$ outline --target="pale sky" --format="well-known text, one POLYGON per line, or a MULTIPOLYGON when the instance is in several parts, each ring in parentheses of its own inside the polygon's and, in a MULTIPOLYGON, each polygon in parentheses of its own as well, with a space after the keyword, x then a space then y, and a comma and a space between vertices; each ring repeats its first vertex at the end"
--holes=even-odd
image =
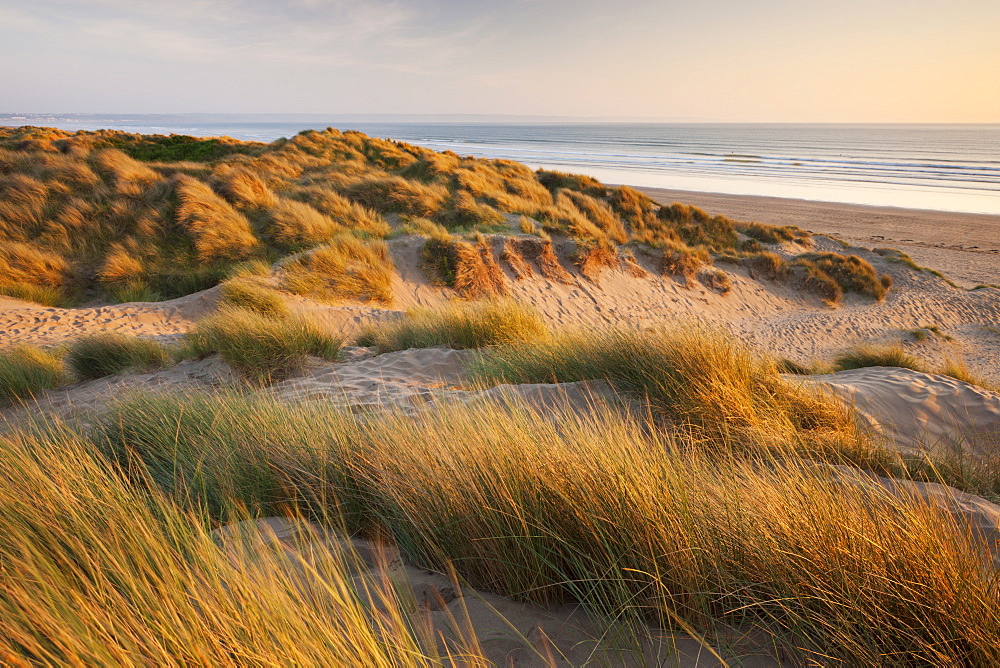
POLYGON ((362 0, 0 0, 0 112, 121 113, 512 114, 774 122, 1000 122, 1000 0, 412 0, 408 1, 362 0))

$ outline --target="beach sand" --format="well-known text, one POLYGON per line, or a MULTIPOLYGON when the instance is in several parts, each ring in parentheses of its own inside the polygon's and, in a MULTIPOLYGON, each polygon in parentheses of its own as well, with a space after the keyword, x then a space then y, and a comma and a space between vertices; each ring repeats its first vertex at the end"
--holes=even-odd
POLYGON ((962 287, 970 288, 982 284, 1000 284, 1000 216, 991 215, 871 206, 768 197, 723 194, 641 187, 635 188, 662 204, 679 202, 700 207, 712 214, 721 214, 736 220, 753 221, 775 225, 796 225, 812 232, 835 235, 853 244, 870 248, 889 247, 905 251, 919 264, 941 271, 962 287))

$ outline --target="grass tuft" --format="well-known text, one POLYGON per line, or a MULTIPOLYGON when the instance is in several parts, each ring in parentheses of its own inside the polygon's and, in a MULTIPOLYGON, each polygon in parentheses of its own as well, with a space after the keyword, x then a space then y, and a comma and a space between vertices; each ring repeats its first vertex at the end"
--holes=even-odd
POLYGON ((0 351, 0 406, 22 400, 32 398, 44 391, 55 387, 62 382, 64 375, 62 360, 51 352, 32 346, 19 346, 0 351))
POLYGON ((464 349, 542 340, 548 336, 548 328, 540 314, 533 308, 512 300, 487 300, 470 303, 453 303, 439 309, 416 309, 408 313, 406 317, 392 323, 381 323, 366 330, 359 338, 358 345, 375 346, 381 352, 437 346, 464 349))
POLYGON ((845 370, 880 366, 905 368, 921 372, 926 372, 925 365, 920 359, 908 353, 899 345, 879 346, 859 345, 835 357, 834 364, 837 370, 845 370))
POLYGON ((329 245, 306 253, 300 258, 286 265, 283 280, 283 287, 293 293, 324 301, 336 302, 345 300, 391 304, 393 299, 392 286, 394 267, 386 245, 383 241, 364 241, 349 235, 341 235, 333 240, 329 245))
POLYGON ((279 293, 267 287, 246 278, 238 278, 226 282, 220 286, 220 304, 226 307, 232 307, 252 311, 273 318, 282 318, 290 315, 290 310, 286 302, 279 293))
POLYGON ((168 356, 162 345, 157 340, 112 333, 99 333, 78 338, 70 344, 66 357, 67 364, 78 379, 85 380, 100 378, 132 370, 150 370, 163 367, 168 361, 168 356))
POLYGON ((228 307, 199 321, 187 337, 193 352, 198 355, 219 354, 230 366, 250 380, 259 383, 268 383, 282 380, 302 369, 310 355, 335 361, 343 344, 342 339, 312 320, 300 317, 272 318, 250 310, 228 307))

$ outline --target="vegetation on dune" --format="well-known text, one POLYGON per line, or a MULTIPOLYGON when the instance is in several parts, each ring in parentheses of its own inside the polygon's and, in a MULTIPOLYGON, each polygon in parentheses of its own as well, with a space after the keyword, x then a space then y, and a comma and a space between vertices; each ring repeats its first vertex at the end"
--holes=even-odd
POLYGON ((987 546, 948 512, 901 492, 892 493, 871 479, 814 463, 739 455, 724 435, 709 446, 687 437, 669 437, 648 425, 601 408, 588 418, 566 411, 493 403, 440 407, 407 415, 394 413, 359 416, 320 403, 284 404, 263 397, 196 395, 181 397, 137 397, 119 405, 91 437, 98 448, 135 467, 138 463, 176 503, 211 509, 224 519, 236 504, 265 515, 287 509, 291 499, 315 514, 334 504, 349 530, 391 534, 415 563, 444 571, 453 566, 470 585, 540 603, 574 602, 618 620, 672 624, 677 618, 710 634, 715 623, 753 626, 801 663, 833 661, 906 664, 915 663, 995 663, 1000 627, 994 576, 983 555, 987 546))
POLYGON ((54 353, 32 346, 19 346, 0 351, 0 406, 30 398, 56 386, 62 381, 65 375, 62 360, 54 353))
POLYGON ((487 300, 469 303, 460 302, 436 309, 413 309, 403 319, 371 326, 358 337, 358 345, 375 346, 379 352, 385 352, 442 345, 453 349, 464 349, 540 340, 548 336, 547 325, 539 313, 530 307, 512 300, 487 300))
POLYGON ((223 284, 220 289, 220 306, 225 307, 233 307, 252 311, 273 318, 281 318, 290 315, 290 309, 285 300, 278 292, 264 285, 259 284, 248 278, 236 278, 223 284))
POLYGON ((802 267, 805 271, 807 285, 815 286, 819 294, 829 301, 834 302, 838 301, 843 292, 852 292, 868 296, 880 301, 884 298, 892 283, 891 277, 887 273, 880 276, 869 262, 857 256, 825 252, 827 253, 809 253, 798 255, 792 263, 793 267, 802 267))
POLYGON ((385 243, 381 241, 363 241, 350 235, 341 235, 332 240, 330 244, 306 253, 283 266, 282 286, 291 292, 323 301, 340 301, 349 300, 387 304, 392 303, 392 278, 394 274, 394 267, 385 243))
MULTIPOLYGON (((421 630, 407 600, 386 579, 355 577, 355 565, 365 562, 346 545, 300 540, 294 544, 308 555, 308 568, 275 545, 276 537, 247 531, 211 532, 196 507, 186 507, 129 480, 80 436, 62 432, 45 438, 22 435, 0 436, 0 474, 6 482, 0 489, 0 560, 5 568, 3 595, 0 599, 0 649, 4 665, 299 665, 405 667, 442 665, 435 638, 421 630), (371 614, 367 601, 378 601, 378 614, 371 614)), ((448 649, 478 665, 474 643, 462 644, 461 632, 448 649)), ((294 522, 303 537, 311 535, 304 522, 294 522)))
MULTIPOLYGON (((520 216, 521 232, 563 234, 588 249, 586 267, 599 272, 616 248, 631 241, 711 261, 711 254, 738 253, 738 231, 767 239, 800 239, 799 232, 757 224, 746 226, 679 204, 661 207, 634 189, 609 187, 590 177, 530 168, 512 161, 475 159, 338 130, 310 131, 266 145, 221 138, 144 136, 111 131, 71 133, 43 128, 0 129, 0 270, 0 293, 56 304, 67 305, 97 287, 104 297, 117 301, 167 299, 210 287, 225 279, 234 265, 324 245, 339 237, 384 238, 393 231, 390 221, 427 218, 454 233, 510 233, 510 215, 520 216)), ((643 276, 638 265, 623 254, 616 268, 643 276)), ((547 273, 565 281, 555 262, 545 259, 547 273)))
POLYGON ((169 361, 169 356, 161 344, 154 339, 131 336, 113 333, 100 333, 80 337, 72 342, 67 350, 66 359, 67 365, 78 379, 87 380, 99 378, 133 370, 153 370, 163 366, 169 361))
POLYGON ((268 383, 282 380, 302 368, 310 355, 332 360, 337 358, 343 343, 341 338, 317 322, 303 317, 270 317, 257 311, 229 306, 221 309, 215 314, 199 321, 188 335, 190 350, 195 355, 219 354, 230 366, 250 380, 260 383, 268 383))
POLYGON ((847 449, 858 447, 860 440, 848 415, 831 400, 823 400, 783 381, 774 363, 757 357, 751 350, 719 331, 683 330, 632 331, 624 330, 567 332, 539 342, 508 346, 493 350, 481 360, 474 373, 493 382, 525 383, 560 382, 602 379, 645 400, 656 415, 703 438, 754 446, 774 441, 784 444, 801 441, 803 445, 836 443, 847 449))

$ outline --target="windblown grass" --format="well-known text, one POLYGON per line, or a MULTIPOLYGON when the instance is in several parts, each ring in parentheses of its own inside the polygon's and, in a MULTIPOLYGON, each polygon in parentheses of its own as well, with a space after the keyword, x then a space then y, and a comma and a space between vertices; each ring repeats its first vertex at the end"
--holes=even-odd
POLYGON ((862 440, 849 416, 835 401, 812 394, 781 380, 775 363, 759 356, 720 331, 696 329, 661 331, 613 330, 562 333, 544 341, 498 348, 482 359, 474 371, 478 377, 495 382, 522 383, 561 382, 604 379, 646 401, 654 415, 691 432, 697 437, 755 448, 778 444, 800 443, 803 448, 863 449, 862 440))
POLYGON ((668 438, 650 426, 602 409, 587 418, 574 413, 494 403, 360 417, 320 404, 285 405, 259 396, 139 397, 117 407, 94 439, 120 456, 144 460, 157 483, 173 497, 210 508, 236 496, 264 512, 293 498, 315 508, 334 502, 352 530, 375 527, 395 537, 416 563, 438 568, 452 563, 471 585, 542 603, 577 602, 609 616, 670 624, 677 619, 710 632, 716 622, 750 626, 773 637, 776 645, 800 663, 988 665, 1000 660, 1000 619, 995 576, 984 555, 985 544, 947 512, 913 497, 820 465, 733 456, 722 441, 706 448, 684 438, 668 438))
MULTIPOLYGON (((0 657, 5 665, 300 665, 398 667, 441 665, 436 640, 422 629, 405 598, 385 579, 355 577, 352 570, 361 557, 334 543, 298 541, 302 557, 276 547, 275 537, 232 531, 229 538, 210 532, 202 517, 143 485, 136 487, 84 440, 66 433, 43 438, 18 435, 0 437, 0 535, 0 560, 5 568, 3 594, 0 599, 0 657), (378 601, 377 613, 368 608, 368 601, 378 601)), ((485 663, 476 658, 475 646, 454 644, 448 649, 477 666, 485 663)))
POLYGON ((0 406, 33 397, 60 384, 65 376, 62 361, 56 354, 33 346, 19 346, 0 351, 0 406))
POLYGON ((198 322, 188 337, 193 353, 200 355, 218 353, 229 365, 253 382, 268 383, 284 379, 304 366, 309 356, 336 360, 343 342, 341 338, 312 320, 300 317, 273 318, 251 310, 228 307, 198 322))
POLYGON ((341 301, 345 300, 391 304, 394 267, 386 245, 381 241, 364 241, 349 235, 343 235, 334 239, 329 245, 307 253, 300 258, 286 265, 283 286, 294 293, 326 301, 341 301))
POLYGON ((113 333, 100 333, 80 337, 71 343, 67 351, 66 360, 67 365, 80 380, 95 379, 120 373, 131 370, 150 370, 160 368, 168 362, 169 356, 161 344, 154 339, 130 336, 113 333))
POLYGON ((548 328, 540 314, 531 307, 512 300, 453 303, 437 309, 415 309, 398 321, 370 326, 359 338, 358 345, 375 346, 382 352, 443 345, 450 348, 463 349, 541 340, 548 336, 548 328))

